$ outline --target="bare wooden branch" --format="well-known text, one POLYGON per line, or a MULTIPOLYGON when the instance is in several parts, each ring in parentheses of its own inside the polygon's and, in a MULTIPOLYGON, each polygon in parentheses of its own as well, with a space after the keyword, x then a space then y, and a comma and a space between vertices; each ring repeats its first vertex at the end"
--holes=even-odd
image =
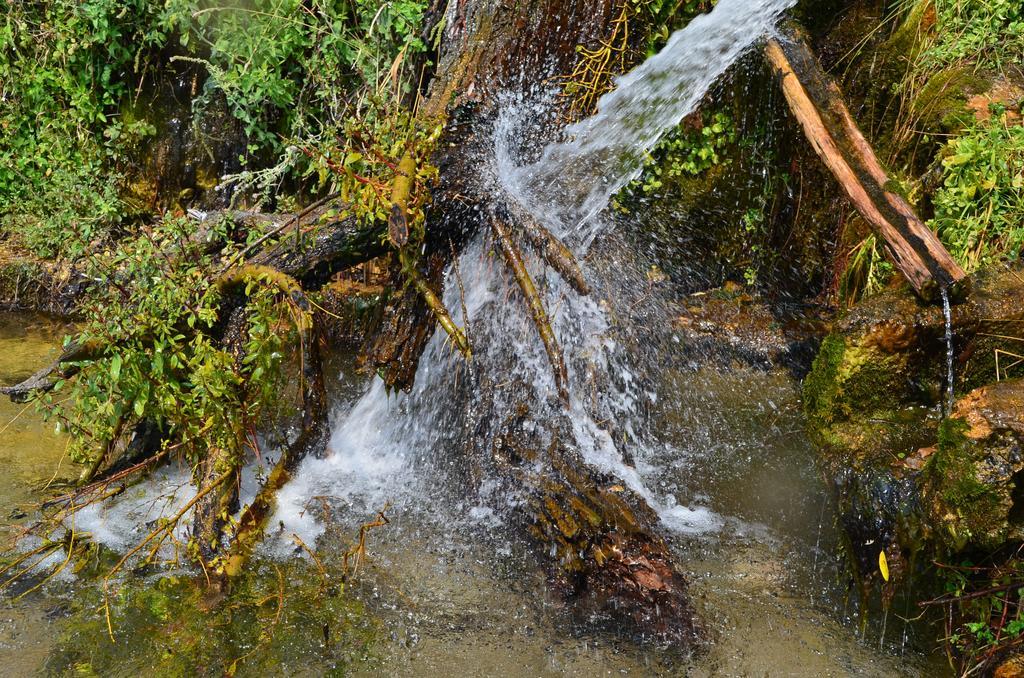
POLYGON ((409 258, 407 252, 403 251, 400 255, 402 260, 403 272, 414 286, 440 325, 452 340, 455 345, 467 360, 472 359, 472 350, 465 334, 454 321, 446 307, 423 276, 409 258))
POLYGON ((933 301, 941 289, 962 286, 966 274, 903 197, 889 190, 890 179, 847 109, 838 88, 824 72, 809 46, 801 29, 792 22, 782 28, 783 38, 769 40, 766 50, 767 58, 778 75, 788 104, 816 151, 839 182, 855 207, 882 240, 895 265, 922 298, 933 301))
POLYGON ((532 318, 544 345, 552 368, 556 387, 562 401, 568 406, 569 401, 567 369, 562 353, 550 323, 547 312, 523 260, 520 251, 513 241, 506 227, 499 219, 495 218, 490 222, 504 256, 517 282, 530 310, 532 318))
POLYGON ((522 217, 517 220, 521 227, 527 239, 548 265, 555 269, 563 279, 567 282, 581 295, 586 296, 590 294, 590 288, 575 257, 566 245, 538 222, 528 217, 522 217))

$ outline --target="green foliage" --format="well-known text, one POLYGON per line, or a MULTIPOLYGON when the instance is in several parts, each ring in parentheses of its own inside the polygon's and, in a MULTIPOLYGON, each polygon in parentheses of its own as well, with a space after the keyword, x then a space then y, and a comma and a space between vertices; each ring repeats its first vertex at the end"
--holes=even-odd
POLYGON ((736 131, 732 119, 726 114, 720 111, 713 114, 710 122, 695 129, 689 129, 684 124, 674 129, 665 136, 645 159, 644 173, 629 188, 634 190, 638 187, 645 194, 656 193, 669 181, 685 176, 697 176, 724 162, 719 153, 736 141, 736 131))
POLYGON ((699 14, 709 12, 718 0, 632 0, 644 12, 651 27, 648 39, 648 55, 655 54, 667 40, 673 31, 683 26, 699 14))
POLYGON ((214 272, 214 258, 198 243, 188 241, 190 226, 184 221, 170 220, 120 244, 116 252, 92 257, 90 277, 99 281, 86 307, 79 341, 106 348, 99 359, 83 363, 75 380, 61 384, 45 402, 73 434, 70 455, 77 462, 93 461, 138 421, 147 419, 158 425, 167 440, 182 441, 181 454, 193 463, 214 452, 238 453, 245 435, 275 401, 287 328, 300 326, 302 313, 275 289, 253 278, 246 289, 248 322, 242 344, 244 359, 239 361, 229 347, 210 338, 207 332, 217 321, 224 300, 214 272))
MULTIPOLYGON (((443 127, 428 120, 428 126, 404 109, 376 96, 366 98, 356 106, 337 139, 329 141, 317 148, 305 149, 310 160, 305 170, 305 176, 317 176, 319 183, 339 192, 350 213, 367 223, 386 221, 390 210, 392 185, 398 174, 398 165, 408 152, 416 159, 415 184, 422 189, 432 184, 437 179, 437 169, 428 162, 443 127)), ((428 190, 417 190, 410 197, 408 218, 412 229, 422 231, 428 190)), ((413 237, 417 241, 423 232, 413 232, 413 237)))
POLYGON ((871 295, 879 291, 887 284, 894 272, 894 267, 886 257, 875 235, 871 233, 852 248, 846 266, 840 278, 839 301, 845 305, 850 306, 863 297, 871 295))
POLYGON ((944 565, 938 572, 948 610, 943 610, 943 621, 946 627, 946 640, 957 652, 960 675, 987 673, 1004 658, 1006 650, 1018 646, 1024 636, 1024 561, 1017 557, 997 556, 980 562, 967 558, 954 565, 944 565))
POLYGON ((962 61, 973 61, 978 67, 1000 69, 1015 64, 1024 66, 1024 6, 1017 0, 935 0, 937 23, 935 37, 920 55, 920 67, 929 70, 939 70, 962 61))
POLYGON ((945 171, 943 187, 934 196, 935 214, 932 224, 953 256, 970 272, 1000 256, 1018 259, 1024 240, 1024 126, 1009 124, 1005 116, 994 116, 989 122, 976 124, 947 144, 942 163, 945 171))
MULTIPOLYGON (((116 198, 120 185, 118 170, 129 163, 140 142, 155 132, 155 126, 126 113, 137 109, 136 98, 167 64, 168 52, 178 50, 177 59, 204 64, 210 76, 194 102, 199 114, 215 95, 224 97, 232 114, 242 122, 250 142, 242 161, 281 152, 286 138, 331 142, 343 121, 357 114, 365 94, 402 96, 410 91, 413 80, 402 66, 426 48, 418 34, 427 0, 336 2, 332 0, 164 0, 54 0, 44 3, 12 0, 0 21, 0 77, 4 106, 0 110, 0 225, 41 256, 76 255, 107 234, 123 211, 116 198)), ((274 178, 294 168, 287 164, 274 178)))
POLYGON ((102 238, 110 227, 121 221, 122 205, 118 195, 116 177, 100 175, 90 168, 63 166, 46 175, 38 191, 25 196, 12 203, 5 214, 0 215, 0 224, 11 232, 19 232, 24 245, 34 252, 44 257, 66 256, 75 257, 82 255, 94 238, 102 238))
POLYGON ((255 149, 265 146, 278 149, 280 135, 297 136, 320 133, 326 122, 341 120, 353 95, 367 85, 374 91, 390 85, 399 91, 408 90, 408 81, 391 82, 391 67, 395 60, 425 50, 417 33, 427 4, 421 0, 402 0, 382 4, 371 0, 340 3, 329 0, 236 0, 229 2, 202 0, 168 0, 166 22, 179 32, 181 46, 195 51, 210 73, 205 96, 222 91, 233 114, 242 121, 255 149))
POLYGON ((25 223, 27 244, 41 254, 80 250, 84 241, 101 234, 117 210, 108 179, 99 176, 109 159, 117 159, 153 130, 149 125, 125 122, 117 113, 117 103, 131 91, 130 75, 139 72, 141 55, 164 44, 165 34, 158 23, 158 4, 142 0, 57 0, 43 3, 11 0, 0 19, 0 76, 4 104, 0 111, 0 225, 16 234, 25 223))
POLYGON ((766 223, 766 217, 763 204, 756 208, 748 209, 742 217, 743 230, 746 235, 752 260, 744 270, 744 281, 749 286, 754 286, 757 282, 758 268, 755 264, 756 259, 765 249, 762 244, 766 223))

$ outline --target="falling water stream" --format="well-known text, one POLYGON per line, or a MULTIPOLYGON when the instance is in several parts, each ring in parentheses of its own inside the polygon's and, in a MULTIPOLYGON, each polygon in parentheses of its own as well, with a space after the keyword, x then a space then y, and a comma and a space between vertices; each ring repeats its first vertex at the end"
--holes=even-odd
MULTIPOLYGON (((466 366, 437 332, 424 351, 411 393, 388 394, 381 381, 340 372, 328 454, 306 460, 280 496, 262 558, 304 558, 293 536, 326 549, 387 504, 393 523, 371 537, 372 562, 352 589, 391 630, 374 673, 435 676, 456 664, 469 675, 569 675, 675 673, 690 666, 705 674, 894 675, 918 673, 918 656, 890 657, 886 636, 868 646, 857 641, 836 589, 838 559, 832 526, 818 518, 826 496, 811 466, 796 386, 786 374, 698 367, 673 357, 679 346, 666 308, 645 286, 643 262, 616 242, 614 220, 604 213, 610 199, 640 171, 644 154, 699 103, 711 85, 772 27, 794 0, 720 0, 714 9, 671 37, 663 51, 620 80, 592 117, 569 127, 558 139, 545 138, 546 95, 507 100, 493 127, 493 148, 479 180, 504 197, 510 211, 530 214, 572 246, 595 289, 591 296, 579 296, 537 260, 527 262, 552 316, 552 326, 566 355, 572 401, 567 413, 559 401, 546 354, 513 284, 493 257, 486 233, 478 234, 447 273, 445 301, 474 344, 474 363, 466 366), (699 660, 660 658, 659 653, 570 632, 561 603, 550 597, 526 545, 513 527, 521 494, 465 461, 465 450, 486 449, 495 434, 489 423, 527 402, 535 429, 564 420, 585 462, 615 476, 655 508, 693 585, 698 608, 713 629, 714 650, 699 660), (632 463, 625 462, 621 440, 627 440, 632 463)), ((79 525, 109 545, 124 549, 154 517, 154 498, 142 491, 131 501, 98 508, 79 525)), ((0 629, 16 635, 16 623, 0 629)))
POLYGON ((947 287, 941 287, 945 328, 946 360, 946 397, 944 403, 944 414, 949 417, 952 413, 955 400, 954 395, 954 343, 952 314, 949 291, 947 287))
MULTIPOLYGON (((608 202, 640 169, 645 152, 694 108, 714 81, 759 38, 771 29, 779 14, 793 4, 793 0, 721 0, 713 12, 699 17, 672 36, 663 51, 617 82, 617 88, 600 100, 596 115, 566 129, 565 140, 548 143, 535 162, 519 162, 533 150, 522 141, 536 138, 528 128, 537 121, 538 104, 520 101, 507 105, 494 127, 494 153, 483 181, 495 184, 519 207, 543 221, 555 234, 567 239, 581 259, 592 242, 611 223, 600 215, 608 202)), ((390 398, 376 381, 348 416, 336 426, 326 460, 308 460, 287 492, 277 519, 289 530, 314 538, 320 528, 303 524, 312 519, 304 508, 310 496, 350 494, 349 479, 355 464, 367 470, 370 477, 384 477, 386 490, 399 470, 407 467, 410 450, 450 455, 453 439, 443 431, 463 431, 470 425, 479 437, 479 420, 509 412, 524 399, 523 388, 532 392, 531 407, 537 420, 561 415, 546 356, 523 307, 509 301, 509 282, 489 258, 485 234, 480 234, 459 259, 460 286, 453 283, 450 270, 446 303, 461 324, 468 322, 475 353, 473 370, 500 376, 504 385, 492 385, 490 412, 477 411, 465 416, 450 405, 466 398, 473 380, 451 366, 451 356, 440 333, 434 337, 422 359, 411 396, 390 398)), ((650 488, 641 471, 627 464, 601 421, 614 421, 636 444, 644 444, 636 420, 639 409, 655 396, 636 379, 628 357, 612 335, 609 319, 599 299, 575 295, 566 284, 533 261, 532 274, 543 283, 548 308, 555 310, 551 321, 567 359, 571 387, 571 425, 578 447, 589 464, 617 476, 654 508, 669 528, 682 532, 698 533, 719 528, 722 520, 702 506, 683 506, 650 488), (597 405, 580 397, 595 380, 604 386, 597 405)), ((486 507, 501 514, 502 506, 486 507)))
POLYGON ((586 248, 604 227, 604 220, 597 218, 613 196, 640 173, 645 156, 661 137, 694 110, 713 83, 753 44, 770 31, 781 13, 795 4, 795 0, 721 0, 712 12, 696 17, 685 28, 674 33, 662 51, 616 82, 616 88, 599 100, 597 114, 565 129, 565 140, 547 145, 538 161, 516 167, 516 152, 523 150, 509 147, 508 140, 498 141, 499 179, 506 191, 552 231, 577 247, 586 248))

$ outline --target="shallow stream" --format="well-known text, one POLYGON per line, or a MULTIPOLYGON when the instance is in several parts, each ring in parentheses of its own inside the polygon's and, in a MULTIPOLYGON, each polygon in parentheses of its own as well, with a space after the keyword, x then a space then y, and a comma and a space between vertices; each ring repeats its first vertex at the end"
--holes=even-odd
MULTIPOLYGON (((410 483, 402 459, 380 466, 353 466, 347 473, 354 494, 324 536, 321 559, 329 563, 334 541, 348 541, 361 523, 374 517, 364 502, 392 502, 391 524, 370 533, 368 558, 347 590, 375 627, 367 658, 346 668, 357 675, 486 675, 490 676, 593 675, 767 675, 771 676, 934 675, 943 667, 927 662, 910 628, 890 618, 885 641, 879 641, 881 619, 872 615, 861 634, 852 601, 847 603, 831 508, 804 435, 796 385, 787 374, 739 368, 685 370, 666 375, 656 419, 667 443, 663 457, 643 461, 657 468, 658 490, 687 503, 698 500, 722 519, 718 528, 692 537, 676 536, 673 546, 692 583, 692 595, 713 639, 708 651, 688 658, 602 633, 575 630, 557 597, 547 593, 544 578, 520 537, 498 517, 459 503, 430 485, 444 482, 445 471, 431 471, 421 483, 410 483)), ((0 662, 6 675, 37 675, 67 632, 69 602, 89 585, 65 582, 18 600, 4 599, 0 615, 0 662)), ((3 402, 0 406, 4 429, 0 439, 0 506, 30 511, 35 489, 53 477, 65 444, 33 410, 3 402)), ((53 354, 63 329, 43 317, 0 314, 0 376, 6 381, 23 377, 53 354)), ((337 418, 342 421, 363 389, 361 378, 343 370, 335 387, 337 418)), ((120 628, 122 675, 131 675, 141 654, 130 639, 151 629, 120 628)), ((326 675, 336 663, 315 652, 298 664, 281 668, 307 675, 326 675)), ((292 633, 319 636, 320 628, 295 628, 292 633)))

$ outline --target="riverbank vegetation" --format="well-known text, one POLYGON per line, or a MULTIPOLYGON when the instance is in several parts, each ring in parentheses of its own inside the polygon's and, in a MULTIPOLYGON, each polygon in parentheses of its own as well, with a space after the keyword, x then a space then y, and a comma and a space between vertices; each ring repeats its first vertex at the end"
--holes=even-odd
MULTIPOLYGON (((1024 11, 1014 1, 966 2, 958 0, 920 0, 897 3, 886 20, 896 27, 874 57, 854 56, 852 60, 879 82, 853 84, 869 91, 867 106, 879 111, 880 133, 893 164, 908 177, 904 187, 930 218, 929 224, 959 263, 970 273, 989 263, 1018 259, 1024 232, 1024 174, 1021 163, 1024 141, 1020 110, 1024 94, 1024 11)), ((872 234, 854 245, 844 284, 845 297, 854 301, 864 292, 876 291, 893 279, 872 234)))
MULTIPOLYGON (((216 112, 223 107, 240 128, 230 165, 235 171, 236 204, 263 204, 287 178, 299 193, 321 191, 335 177, 327 167, 348 118, 382 122, 384 104, 412 95, 430 36, 421 36, 426 2, 301 2, 285 0, 227 3, 196 0, 114 2, 107 0, 36 2, 15 0, 5 13, 0 31, 0 79, 4 84, 4 105, 0 120, 0 218, 6 238, 40 256, 77 256, 103 247, 131 215, 145 217, 131 201, 143 201, 150 208, 175 208, 180 197, 133 192, 153 137, 167 125, 161 116, 183 116, 176 125, 191 125, 202 146, 224 143, 204 127, 204 115, 217 121, 216 112), (167 108, 161 92, 167 79, 182 79, 188 102, 167 108)), ((340 166, 357 173, 372 157, 361 160, 345 156, 340 166)), ((366 137, 364 143, 374 149, 377 137, 366 137)))

